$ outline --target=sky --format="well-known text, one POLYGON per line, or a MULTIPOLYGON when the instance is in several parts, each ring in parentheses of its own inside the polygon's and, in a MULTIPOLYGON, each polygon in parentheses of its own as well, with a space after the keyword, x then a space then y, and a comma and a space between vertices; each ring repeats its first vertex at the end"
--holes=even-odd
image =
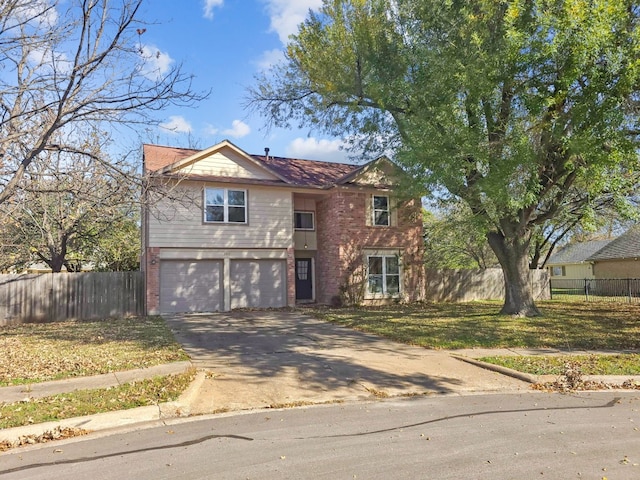
POLYGON ((349 161, 347 152, 340 149, 341 139, 328 137, 317 131, 300 130, 266 129, 266 121, 259 114, 248 111, 244 106, 248 88, 254 84, 256 74, 283 59, 283 51, 288 37, 296 31, 310 9, 319 9, 323 0, 185 0, 178 2, 171 0, 148 0, 143 3, 142 18, 150 23, 140 38, 144 51, 155 61, 155 68, 168 68, 181 63, 184 72, 195 75, 193 87, 196 91, 211 91, 209 97, 192 108, 169 107, 163 113, 161 128, 149 133, 145 141, 165 145, 205 149, 225 139, 251 154, 264 154, 264 147, 270 147, 270 155, 330 161, 349 161))

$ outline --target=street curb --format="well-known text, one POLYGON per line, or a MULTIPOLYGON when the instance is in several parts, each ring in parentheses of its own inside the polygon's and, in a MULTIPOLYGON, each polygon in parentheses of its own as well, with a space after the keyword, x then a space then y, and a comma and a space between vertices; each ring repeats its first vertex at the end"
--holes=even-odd
MULTIPOLYGON (((480 361, 472 358, 454 354, 451 354, 452 357, 464 362, 477 366, 481 368, 512 377, 526 382, 532 384, 541 384, 554 382, 559 380, 564 375, 534 375, 521 372, 502 366, 480 361)), ((614 386, 619 386, 628 381, 638 384, 640 384, 640 375, 583 375, 582 379, 586 382, 603 383, 614 386)))
POLYGON ((492 364, 456 354, 451 354, 452 357, 458 360, 477 366, 481 368, 512 377, 525 382, 533 384, 538 383, 538 376, 524 373, 498 365, 492 364))

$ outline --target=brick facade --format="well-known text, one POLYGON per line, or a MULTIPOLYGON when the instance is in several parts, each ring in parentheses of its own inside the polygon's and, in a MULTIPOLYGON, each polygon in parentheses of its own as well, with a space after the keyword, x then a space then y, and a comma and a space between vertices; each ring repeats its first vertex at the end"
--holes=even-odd
POLYGON ((391 227, 367 226, 368 204, 371 200, 371 193, 337 190, 317 204, 317 225, 318 245, 316 274, 317 290, 317 302, 335 304, 341 302, 341 287, 350 284, 361 284, 364 289, 366 280, 364 273, 365 262, 364 251, 379 249, 397 249, 401 251, 401 261, 403 276, 403 301, 418 301, 424 298, 423 249, 421 211, 420 201, 416 200, 399 203, 391 227))
POLYGON ((146 306, 146 312, 149 314, 155 314, 159 312, 160 276, 160 260, 159 258, 160 248, 156 247, 149 247, 145 249, 143 267, 145 272, 146 306))

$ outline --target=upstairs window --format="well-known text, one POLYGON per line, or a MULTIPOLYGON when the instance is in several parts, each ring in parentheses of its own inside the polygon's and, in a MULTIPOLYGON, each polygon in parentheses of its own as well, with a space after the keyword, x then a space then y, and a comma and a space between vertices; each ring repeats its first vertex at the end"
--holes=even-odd
POLYGON ((307 212, 298 211, 294 212, 295 230, 314 230, 314 216, 313 212, 307 212))
POLYGON ((373 225, 378 226, 390 226, 389 196, 381 196, 373 195, 373 210, 372 208, 373 215, 373 225))
POLYGON ((246 190, 238 190, 218 188, 205 188, 205 204, 204 221, 208 223, 247 223, 246 206, 246 190))
POLYGON ((383 255, 368 256, 368 292, 373 295, 394 296, 400 294, 400 270, 399 259, 397 255, 381 256, 383 255))

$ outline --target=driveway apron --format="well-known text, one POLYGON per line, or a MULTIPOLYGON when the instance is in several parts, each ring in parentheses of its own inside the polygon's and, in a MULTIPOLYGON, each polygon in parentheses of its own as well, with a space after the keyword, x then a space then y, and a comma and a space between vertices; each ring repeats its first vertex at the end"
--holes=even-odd
POLYGON ((208 372, 190 413, 204 413, 253 408, 288 406, 314 403, 431 394, 455 394, 525 390, 528 384, 457 360, 446 352, 405 345, 321 321, 297 312, 273 311, 236 311, 227 313, 176 315, 164 318, 198 369, 208 372))

